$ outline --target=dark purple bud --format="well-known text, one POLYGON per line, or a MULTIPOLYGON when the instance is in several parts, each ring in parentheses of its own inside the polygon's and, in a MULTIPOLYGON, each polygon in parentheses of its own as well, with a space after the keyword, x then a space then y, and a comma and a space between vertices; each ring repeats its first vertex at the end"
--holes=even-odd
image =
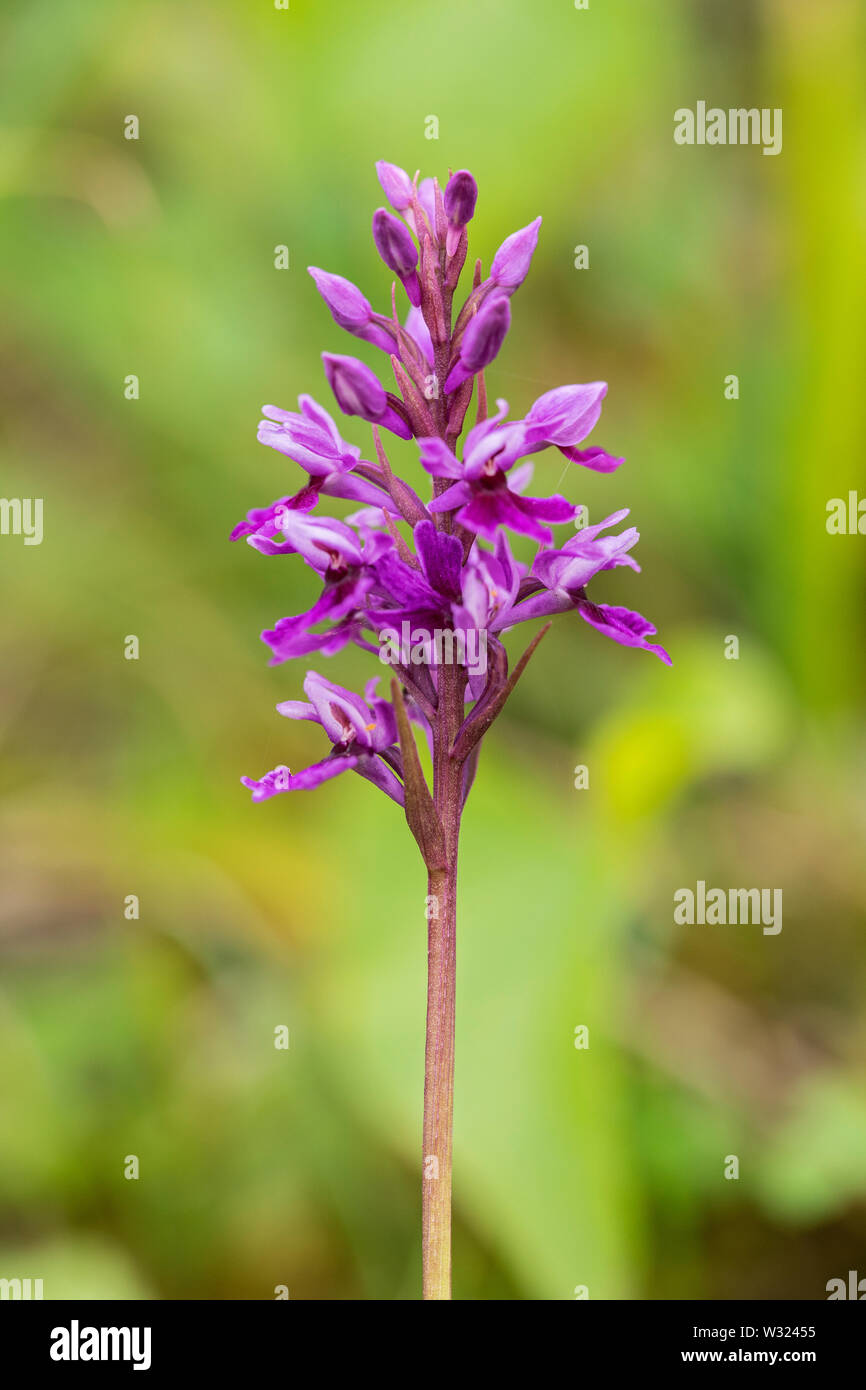
POLYGON ((538 240, 538 234, 542 219, 538 217, 530 224, 507 237, 495 254, 492 264, 490 278, 498 288, 510 294, 520 286, 528 273, 538 240))
POLYGON ((460 232, 473 217, 477 198, 477 185, 472 175, 466 170, 460 170, 451 176, 444 192, 444 207, 449 226, 447 236, 446 248, 450 257, 454 254, 460 239, 460 232))
POLYGON ((372 225, 374 241, 381 257, 390 270, 402 278, 415 270, 418 260, 417 248, 407 228, 392 214, 383 208, 379 208, 374 215, 372 225))
POLYGON ((473 375, 487 366, 497 355, 510 325, 511 314, 508 296, 500 293, 488 299, 467 326, 461 346, 459 359, 450 372, 445 384, 445 390, 448 394, 473 375))
POLYGON ((373 372, 363 363, 354 357, 323 353, 322 358, 327 379, 341 410, 348 415, 355 415, 370 422, 382 425, 406 440, 412 437, 411 430, 391 406, 387 393, 373 372))
POLYGON ((386 266, 398 276, 403 284, 411 303, 417 307, 420 303, 420 286, 416 270, 418 259, 418 250, 409 232, 403 223, 385 209, 380 207, 374 215, 372 226, 374 240, 378 251, 386 266))

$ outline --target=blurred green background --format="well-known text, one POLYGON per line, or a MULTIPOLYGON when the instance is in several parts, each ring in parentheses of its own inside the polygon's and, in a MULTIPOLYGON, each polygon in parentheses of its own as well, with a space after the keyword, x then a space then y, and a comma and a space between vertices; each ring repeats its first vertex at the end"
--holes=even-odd
MULTIPOLYGON (((0 1276, 43 1277, 46 1297, 267 1298, 417 1298, 419 1290, 419 1175, 425 955, 422 866, 398 810, 357 777, 253 808, 238 776, 320 757, 319 731, 279 719, 273 704, 298 695, 305 663, 270 669, 258 631, 313 601, 310 572, 226 541, 243 512, 294 489, 298 470, 254 439, 262 402, 292 408, 299 390, 328 402, 319 351, 377 352, 339 334, 304 271, 309 262, 351 277, 384 309, 390 282, 369 237, 379 157, 431 175, 468 165, 481 187, 470 247, 486 261, 507 233, 543 213, 542 240, 488 388, 519 413, 554 384, 604 378, 611 386, 595 441, 628 459, 613 478, 562 472, 560 455, 539 456, 537 492, 563 491, 596 518, 630 505, 644 573, 600 576, 592 596, 636 607, 656 621, 675 667, 605 641, 576 618, 556 623, 487 744, 464 824, 460 895, 455 1180, 455 1297, 486 1299, 657 1298, 824 1298, 827 1279, 866 1269, 864 538, 827 535, 825 505, 864 480, 864 22, 857 0, 619 0, 577 11, 569 0, 443 0, 438 4, 116 0, 10 0, 0 20, 0 378, 3 496, 44 497, 44 544, 0 537, 3 584, 0 851, 0 1276), (674 145, 672 113, 697 102, 784 109, 784 152, 674 145), (696 883, 783 888, 784 930, 674 926, 672 893, 696 883), (140 117, 140 140, 122 138, 126 115, 140 117), (140 660, 123 659, 126 635, 140 638, 140 660), (274 269, 276 245, 290 247, 291 269, 274 269), (575 765, 589 767, 589 790, 573 789, 575 765), (140 896, 140 919, 124 919, 126 895, 140 896), (740 400, 724 399, 727 374, 740 377, 740 400), (126 1155, 139 1156, 139 1181, 123 1178, 126 1155), (590 269, 573 268, 577 244, 589 246, 590 269), (130 373, 140 377, 140 400, 123 398, 130 373), (272 1045, 279 1024, 290 1027, 290 1050, 272 1045)), ((357 687, 373 660, 347 651, 323 666, 330 678, 357 687)), ((368 427, 343 418, 344 436, 368 447, 368 427)))

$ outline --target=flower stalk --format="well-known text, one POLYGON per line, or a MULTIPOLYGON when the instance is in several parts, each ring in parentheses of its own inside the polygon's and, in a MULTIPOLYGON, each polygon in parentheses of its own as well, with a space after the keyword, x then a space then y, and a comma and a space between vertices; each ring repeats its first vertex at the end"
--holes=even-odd
POLYGON ((456 888, 457 866, 455 841, 455 858, 446 869, 432 872, 428 879, 428 972, 424 1086, 422 1196, 422 1295, 425 1300, 447 1300, 451 1298, 451 1224, 453 1107, 455 1040, 456 959, 456 888))
POLYGON ((671 663, 664 649, 648 640, 656 630, 640 613, 590 600, 586 585, 599 573, 620 566, 639 569, 630 552, 639 537, 634 527, 610 533, 629 514, 622 509, 555 546, 551 525, 573 524, 585 509, 562 496, 526 497, 534 454, 553 447, 573 463, 606 474, 623 463, 600 447, 580 448, 600 418, 605 382, 554 387, 534 402, 523 418, 508 421, 505 400, 489 415, 485 377, 507 339, 512 323, 511 299, 528 274, 538 240, 540 217, 505 239, 493 259, 487 279, 476 260, 470 290, 454 322, 453 301, 467 257, 467 227, 475 214, 478 187, 466 169, 452 175, 443 191, 435 179, 414 180, 396 166, 380 161, 376 171, 393 212, 379 207, 373 218, 373 240, 381 258, 403 287, 410 308, 403 325, 398 321, 396 284, 391 286, 391 316, 376 313, 362 291, 340 276, 313 266, 310 272, 336 326, 384 353, 397 389, 388 391, 371 368, 355 357, 323 352, 325 375, 341 412, 371 423, 374 461, 343 439, 331 415, 309 395, 299 396, 299 413, 265 405, 258 439, 297 463, 307 476, 297 492, 248 513, 231 534, 267 556, 300 556, 322 587, 309 610, 281 618, 262 634, 275 665, 316 652, 330 658, 352 643, 392 667, 390 701, 377 694, 378 677, 368 681, 362 697, 310 670, 303 684, 307 700, 283 700, 278 713, 319 725, 331 745, 325 757, 295 774, 283 765, 243 782, 258 803, 283 792, 310 789, 352 770, 401 807, 427 870, 427 991, 422 1154, 422 1294, 427 1301, 451 1298, 451 1225, 456 973, 456 907, 460 825, 484 737, 501 712, 550 622, 538 630, 512 670, 503 637, 522 622, 571 612, 621 645, 642 648, 671 663), (411 482, 393 473, 381 431, 418 443, 420 472, 411 482), (514 558, 507 531, 538 545, 531 565, 514 558), (341 520, 316 511, 323 497, 349 502, 357 509, 341 520), (423 773, 415 732, 426 740, 432 760, 432 791, 423 773), (387 633, 409 630, 412 649, 393 655, 387 633), (456 453, 473 393, 477 400, 475 422, 456 453), (418 492, 425 474, 433 481, 426 503, 418 492))

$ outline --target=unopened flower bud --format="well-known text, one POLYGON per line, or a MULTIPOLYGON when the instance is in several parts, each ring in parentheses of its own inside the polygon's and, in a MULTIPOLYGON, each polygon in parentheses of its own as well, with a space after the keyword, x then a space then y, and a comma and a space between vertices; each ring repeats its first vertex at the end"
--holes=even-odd
POLYGON ((382 327, 365 296, 353 283, 341 276, 313 267, 307 268, 335 323, 345 330, 389 352, 393 351, 395 335, 382 327))
POLYGON ((497 287, 510 295, 519 287, 527 276, 538 240, 538 234, 542 219, 538 217, 530 224, 507 237, 495 254, 492 264, 490 278, 497 287))
POLYGON ((409 232, 401 222, 384 208, 379 208, 374 215, 372 226, 374 241, 381 257, 387 267, 397 275, 403 284, 411 303, 416 306, 420 304, 420 286, 416 270, 418 259, 418 250, 409 232))
POLYGON ((356 416, 389 429, 400 437, 407 439, 412 437, 411 430, 391 406, 386 392, 373 372, 357 358, 323 352, 322 358, 327 379, 339 406, 345 414, 356 416))
POLYGON ((472 175, 466 170, 460 170, 451 176, 444 192, 444 206, 448 224, 446 247, 449 256, 453 256, 460 241, 460 232, 473 217, 477 198, 477 185, 472 175))
POLYGON ((510 325, 511 317, 510 305, 506 294, 499 293, 487 300, 468 325, 462 340, 458 362, 452 367, 445 384, 446 393, 450 393, 470 377, 487 366, 497 355, 510 325))
POLYGON ((399 212, 403 212, 411 205, 413 189, 412 181, 406 172, 398 166, 384 161, 377 161, 376 169, 380 184, 390 204, 399 212))

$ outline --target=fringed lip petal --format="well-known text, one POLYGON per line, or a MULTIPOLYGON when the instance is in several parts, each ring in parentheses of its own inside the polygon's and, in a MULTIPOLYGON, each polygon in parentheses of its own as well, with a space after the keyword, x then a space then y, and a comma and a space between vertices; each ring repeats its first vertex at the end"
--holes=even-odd
POLYGON ((243 785, 251 790, 253 802, 261 802, 285 791, 311 790, 332 778, 356 767, 359 760, 357 756, 341 755, 329 757, 293 775, 286 766, 277 767, 259 779, 244 777, 240 779, 243 785))
POLYGON ((585 600, 578 605, 581 617, 598 631, 622 645, 641 648, 656 655, 667 665, 672 665, 672 659, 666 650, 659 645, 648 642, 647 638, 656 633, 656 628, 640 614, 629 609, 601 604, 597 605, 585 600))

